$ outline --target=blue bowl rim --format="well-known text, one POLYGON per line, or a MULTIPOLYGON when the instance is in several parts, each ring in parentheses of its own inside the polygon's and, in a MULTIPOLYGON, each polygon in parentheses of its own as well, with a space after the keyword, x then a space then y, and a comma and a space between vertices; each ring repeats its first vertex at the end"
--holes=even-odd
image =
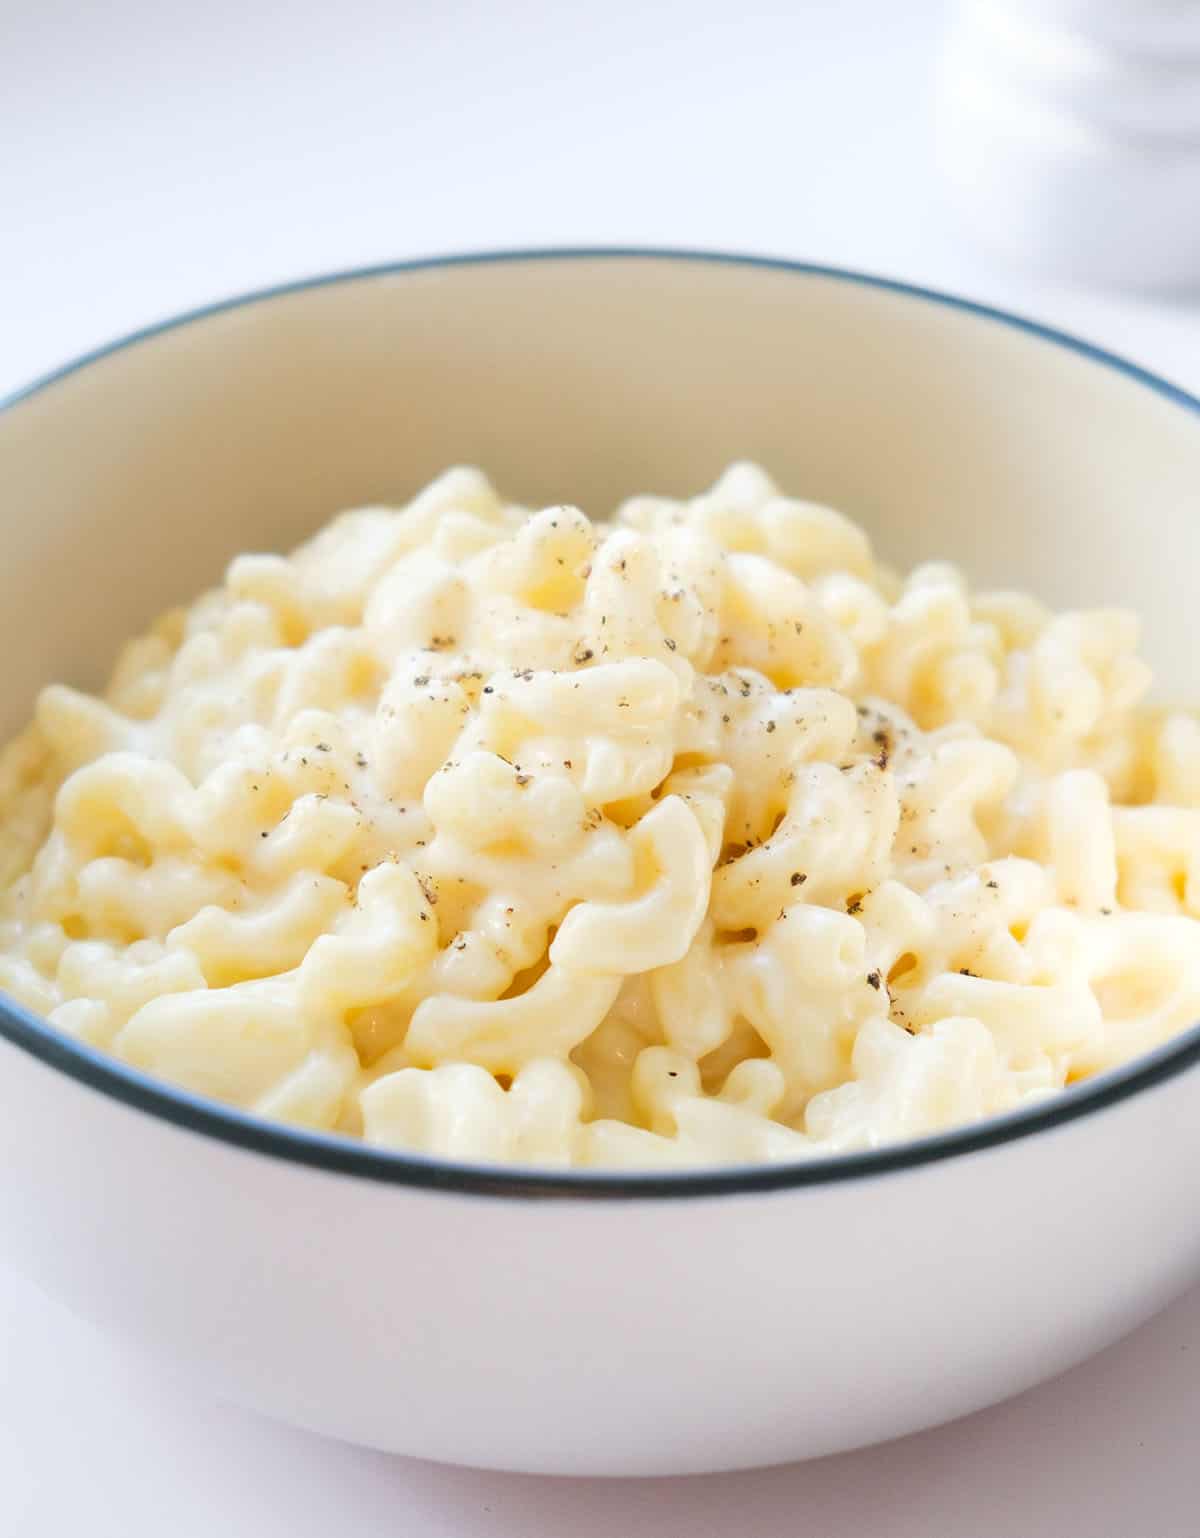
MULTIPOLYGON (((1132 1062, 1071 1087, 1036 1105, 939 1133, 869 1151, 821 1155, 793 1163, 658 1171, 602 1171, 474 1164, 374 1148, 353 1139, 270 1122, 156 1079, 61 1033, 7 997, 0 995, 0 1038, 87 1087, 178 1127, 246 1150, 341 1175, 465 1196, 558 1199, 698 1198, 790 1190, 894 1174, 1047 1132, 1112 1106, 1168 1080, 1200 1062, 1200 1023, 1132 1062)), ((613 246, 494 250, 400 260, 300 279, 223 299, 143 327, 90 351, 0 399, 0 412, 7 412, 89 366, 137 344, 232 310, 329 286, 442 269, 508 263, 633 260, 731 266, 858 285, 977 316, 1040 339, 1126 377, 1199 416, 1200 399, 1130 361, 1068 333, 996 307, 934 289, 851 269, 765 256, 682 248, 613 246)))

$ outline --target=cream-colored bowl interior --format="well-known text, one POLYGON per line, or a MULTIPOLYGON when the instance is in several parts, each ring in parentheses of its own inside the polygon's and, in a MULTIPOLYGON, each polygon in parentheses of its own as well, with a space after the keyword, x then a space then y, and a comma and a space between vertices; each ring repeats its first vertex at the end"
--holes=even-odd
POLYGON ((5 659, 0 730, 6 736, 24 720, 38 685, 55 678, 99 685, 121 640, 166 606, 213 582, 238 550, 287 548, 346 505, 405 499, 449 463, 477 462, 510 494, 537 504, 571 500, 598 514, 635 489, 684 494, 706 486, 731 458, 759 459, 790 492, 830 502, 865 522, 893 563, 950 556, 987 585, 1027 585, 1057 604, 1132 604, 1145 615, 1147 648, 1169 693, 1200 699, 1192 664, 1193 581, 1200 549, 1200 416, 1134 378, 1030 332, 951 304, 825 274, 708 260, 598 256, 464 262, 340 280, 223 309, 114 350, 0 413, 0 480, 5 502, 0 588, 0 641, 5 659))

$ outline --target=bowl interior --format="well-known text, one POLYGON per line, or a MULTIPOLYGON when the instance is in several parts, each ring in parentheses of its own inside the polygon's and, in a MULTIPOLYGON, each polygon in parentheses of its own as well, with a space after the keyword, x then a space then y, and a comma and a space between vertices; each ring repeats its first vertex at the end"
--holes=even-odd
POLYGON ((238 550, 287 548, 346 505, 405 498, 450 463, 477 462, 510 494, 537 504, 570 499, 599 514, 633 490, 700 490, 734 457, 758 458, 790 492, 832 503, 866 523, 893 563, 950 556, 988 585, 1028 585, 1055 603, 1131 603, 1144 613, 1148 651, 1169 694, 1200 694, 1190 676, 1191 588, 1200 546, 1200 420, 1183 401, 1029 330, 909 291, 819 271, 709 259, 583 254, 429 264, 337 280, 219 309, 98 357, 0 412, 0 479, 7 503, 0 580, 0 644, 7 662, 0 699, 0 733, 19 726, 41 682, 101 683, 118 643, 162 608, 210 584, 238 550))

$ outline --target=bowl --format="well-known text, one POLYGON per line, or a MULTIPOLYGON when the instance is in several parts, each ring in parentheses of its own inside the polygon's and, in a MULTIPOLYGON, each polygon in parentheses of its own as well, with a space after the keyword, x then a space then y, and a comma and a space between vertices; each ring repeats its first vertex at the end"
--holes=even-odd
MULTIPOLYGON (((269 1124, 161 1084, 62 1036, 10 1003, 0 1003, 0 1253, 77 1311, 223 1397, 334 1437, 426 1458, 542 1473, 659 1474, 744 1467, 828 1453, 926 1427, 1011 1395, 1081 1359, 1147 1317, 1200 1272, 1200 1030, 1032 1109, 889 1149, 778 1166, 662 1174, 611 1174, 453 1165, 269 1124)), ((119 641, 166 605, 192 595, 242 549, 287 547, 343 506, 407 497, 450 462, 480 463, 510 495, 538 504, 572 499, 599 513, 631 491, 693 492, 735 457, 759 459, 788 487, 859 517, 894 562, 950 556, 991 585, 1027 584, 1057 604, 1121 601, 1144 612, 1148 653, 1169 691, 1198 696, 1191 628, 1200 547, 1200 402, 1093 347, 978 305, 859 274, 730 256, 649 251, 501 253, 394 265, 255 294, 153 328, 71 365, 10 401, 0 417, 0 478, 8 503, 0 578, 0 732, 17 730, 43 681, 98 685, 119 641)))

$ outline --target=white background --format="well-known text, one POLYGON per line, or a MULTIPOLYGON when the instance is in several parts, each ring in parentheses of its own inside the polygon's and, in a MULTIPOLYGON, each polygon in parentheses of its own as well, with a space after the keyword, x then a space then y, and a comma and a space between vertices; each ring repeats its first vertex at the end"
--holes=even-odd
MULTIPOLYGON (((173 5, 152 0, 0 0, 0 393, 122 331, 234 291, 331 268, 457 249, 540 243, 652 243, 720 246, 847 264, 966 292, 1078 331, 1200 392, 1200 303, 1086 292, 999 268, 967 242, 942 202, 931 162, 928 102, 942 8, 931 0, 641 5, 615 0, 602 10, 541 0, 397 0, 173 5)), ((1200 1473, 1192 1446, 1200 1407, 1200 1292, 1129 1340, 1055 1384, 942 1431, 815 1465, 690 1481, 562 1482, 446 1470, 332 1445, 195 1398, 186 1385, 131 1363, 97 1335, 0 1269, 0 1535, 205 1538, 209 1535, 558 1538, 1195 1538, 1200 1531, 1200 1473)))

